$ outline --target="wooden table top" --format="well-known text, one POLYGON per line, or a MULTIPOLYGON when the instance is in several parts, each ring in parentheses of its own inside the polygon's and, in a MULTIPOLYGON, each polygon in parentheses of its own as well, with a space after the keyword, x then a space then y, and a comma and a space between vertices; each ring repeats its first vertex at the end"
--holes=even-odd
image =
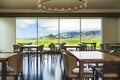
POLYGON ((110 44, 112 45, 108 45, 111 47, 120 47, 120 44, 110 44))
POLYGON ((64 47, 80 47, 80 45, 64 45, 64 47))
POLYGON ((23 45, 22 48, 36 48, 40 46, 41 45, 23 45))
POLYGON ((91 62, 110 62, 111 60, 111 62, 115 61, 119 61, 120 63, 120 57, 115 56, 111 55, 98 51, 69 51, 78 59, 80 60, 78 61, 91 62))
POLYGON ((96 42, 83 42, 81 43, 88 44, 96 44, 96 42))

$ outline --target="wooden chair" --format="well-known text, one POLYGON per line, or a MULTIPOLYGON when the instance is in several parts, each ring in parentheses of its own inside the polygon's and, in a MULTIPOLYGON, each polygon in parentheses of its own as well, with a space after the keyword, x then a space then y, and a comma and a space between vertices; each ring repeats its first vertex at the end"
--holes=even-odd
POLYGON ((53 43, 51 43, 49 44, 50 52, 54 53, 56 51, 55 44, 53 43))
POLYGON ((19 44, 13 44, 13 47, 14 53, 18 53, 21 52, 21 48, 19 44))
MULTIPOLYGON (((120 64, 118 63, 102 63, 102 65, 98 66, 100 65, 96 66, 90 65, 88 66, 91 67, 96 73, 96 77, 97 75, 96 79, 101 78, 103 79, 101 80, 105 80, 107 79, 110 80, 108 79, 116 80, 120 80, 120 71, 119 73, 120 68, 120 64)), ((109 50, 105 51, 101 51, 107 54, 115 56, 119 56, 120 58, 120 53, 119 52, 117 53, 112 50, 109 51, 109 50)))
POLYGON ((94 71, 96 75, 96 76, 95 80, 99 80, 97 79, 102 78, 102 80, 108 80, 106 79, 110 80, 108 79, 112 80, 110 79, 115 80, 120 80, 120 71, 119 73, 120 68, 119 70, 120 65, 117 63, 105 63, 104 65, 99 67, 99 66, 96 67, 92 66, 92 68, 90 64, 90 66, 94 71))
POLYGON ((37 49, 32 49, 30 53, 35 53, 42 54, 44 52, 43 48, 44 50, 44 45, 42 44, 38 46, 38 52, 37 49))
POLYGON ((44 51, 44 45, 42 44, 43 45, 39 45, 38 49, 38 53, 42 54, 44 51))
MULTIPOLYGON (((18 80, 18 75, 21 74, 21 79, 24 80, 23 75, 22 69, 23 63, 23 54, 19 53, 15 55, 10 57, 8 60, 7 72, 7 76, 14 76, 14 79, 17 80, 18 80)), ((0 75, 2 75, 2 72, 0 72, 0 75)))
POLYGON ((50 49, 49 52, 51 56, 51 58, 54 62, 54 58, 56 60, 55 56, 56 50, 55 44, 54 43, 50 43, 49 46, 50 49))
POLYGON ((40 54, 40 60, 43 60, 44 46, 43 44, 42 44, 38 46, 38 50, 36 49, 32 49, 30 53, 34 55, 35 57, 35 55, 39 56, 40 54))
POLYGON ((42 44, 43 45, 39 45, 38 50, 38 54, 40 54, 40 59, 42 60, 46 59, 43 53, 44 53, 44 45, 42 44))
MULTIPOLYGON (((79 74, 80 76, 79 71, 79 67, 77 66, 77 62, 76 58, 67 52, 62 52, 64 62, 65 70, 65 75, 64 73, 65 78, 64 76, 65 80, 67 80, 75 78, 79 78, 79 74)), ((94 74, 93 76, 93 71, 91 71, 87 68, 84 68, 84 75, 85 79, 93 78, 91 79, 93 80, 94 74)))
POLYGON ((65 50, 65 49, 64 45, 67 44, 63 42, 63 43, 60 44, 60 49, 61 51, 65 50))

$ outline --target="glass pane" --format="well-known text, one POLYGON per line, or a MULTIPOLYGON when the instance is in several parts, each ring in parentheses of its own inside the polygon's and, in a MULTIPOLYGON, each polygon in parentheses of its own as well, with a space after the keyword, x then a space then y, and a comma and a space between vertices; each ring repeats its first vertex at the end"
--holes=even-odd
POLYGON ((96 42, 97 44, 97 48, 100 48, 101 38, 101 19, 81 19, 81 42, 96 42))
POLYGON ((37 19, 33 19, 29 18, 31 19, 27 18, 17 18, 16 21, 16 40, 17 38, 16 42, 19 43, 28 43, 37 44, 37 19))
POLYGON ((49 43, 54 42, 58 42, 58 19, 54 18, 39 18, 38 21, 38 44, 44 44, 45 49, 47 46, 48 48, 49 43))
POLYGON ((60 42, 66 42, 67 45, 73 45, 76 44, 74 45, 79 44, 80 40, 80 19, 70 18, 65 19, 64 17, 64 19, 60 19, 60 42))

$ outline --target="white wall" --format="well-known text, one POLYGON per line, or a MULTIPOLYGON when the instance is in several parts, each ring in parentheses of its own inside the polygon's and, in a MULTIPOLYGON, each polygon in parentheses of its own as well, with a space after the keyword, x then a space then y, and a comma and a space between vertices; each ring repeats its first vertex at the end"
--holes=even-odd
POLYGON ((1 33, 0 38, 0 52, 13 52, 13 44, 15 43, 16 37, 16 18, 0 18, 0 33, 1 31, 0 35, 1 33))
POLYGON ((120 44, 120 19, 119 17, 118 24, 118 41, 120 44))
POLYGON ((116 18, 103 18, 103 28, 102 26, 103 32, 103 43, 110 43, 108 42, 113 43, 119 42, 118 41, 118 20, 120 19, 116 18))
POLYGON ((0 20, 0 53, 1 51, 1 18, 0 20))

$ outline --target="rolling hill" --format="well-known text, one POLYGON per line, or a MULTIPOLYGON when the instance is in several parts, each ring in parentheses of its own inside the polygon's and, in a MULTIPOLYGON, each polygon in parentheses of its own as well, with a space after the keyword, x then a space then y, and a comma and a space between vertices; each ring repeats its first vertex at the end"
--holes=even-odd
POLYGON ((89 31, 85 32, 81 32, 81 36, 79 32, 65 32, 60 34, 60 37, 63 38, 75 38, 80 36, 85 37, 100 37, 101 33, 100 31, 89 31))

